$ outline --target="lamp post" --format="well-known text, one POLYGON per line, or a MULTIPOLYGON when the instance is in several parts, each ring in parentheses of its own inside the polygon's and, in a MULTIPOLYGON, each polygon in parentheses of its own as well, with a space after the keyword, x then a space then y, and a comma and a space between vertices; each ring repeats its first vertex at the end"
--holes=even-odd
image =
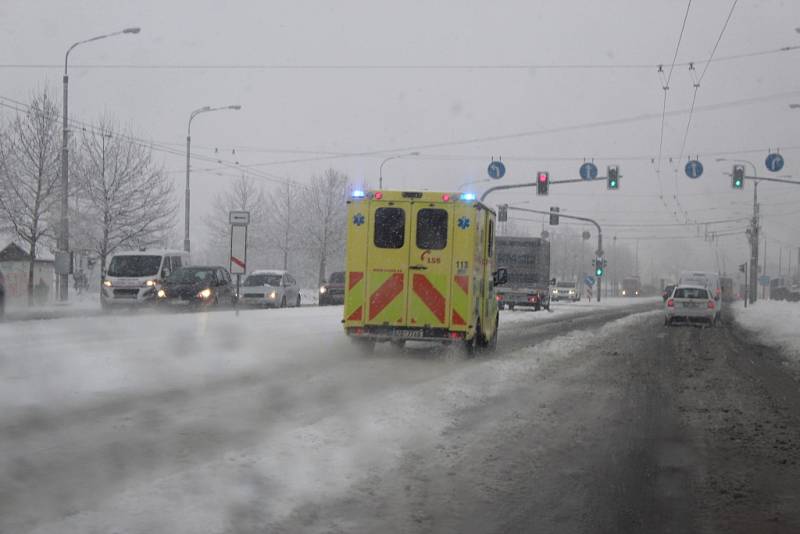
MULTIPOLYGON (((757 194, 758 180, 754 180, 753 213, 749 237, 751 246, 751 250, 748 297, 751 304, 757 300, 758 262, 759 234, 759 210, 757 200, 757 194)), ((753 177, 757 178, 757 168, 750 160, 722 158, 716 158, 716 162, 726 161, 749 164, 753 171, 753 177)))
MULTIPOLYGON (((102 35, 76 42, 67 49, 65 56, 63 82, 63 116, 62 139, 61 170, 61 203, 60 224, 57 247, 60 253, 69 253, 68 191, 69 180, 68 169, 68 159, 69 155, 68 142, 68 61, 70 52, 79 45, 123 34, 137 34, 141 31, 139 27, 130 27, 117 32, 102 35)), ((58 274, 59 300, 64 301, 68 300, 68 273, 58 274)))
POLYGON ((381 161, 379 169, 379 189, 382 189, 382 169, 384 164, 390 160, 397 159, 409 156, 417 156, 421 154, 417 151, 404 154, 396 155, 388 157, 381 161))
POLYGON ((187 253, 190 252, 190 158, 191 136, 191 125, 194 118, 198 115, 209 112, 225 110, 240 110, 242 105, 231 105, 227 106, 214 107, 206 106, 199 108, 191 112, 188 123, 187 131, 186 170, 185 201, 185 226, 184 249, 187 253))

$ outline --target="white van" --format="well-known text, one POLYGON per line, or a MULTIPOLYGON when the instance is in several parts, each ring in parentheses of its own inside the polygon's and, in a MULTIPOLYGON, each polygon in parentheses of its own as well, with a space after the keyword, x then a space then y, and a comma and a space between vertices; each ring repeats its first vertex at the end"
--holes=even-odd
POLYGON ((678 285, 692 285, 706 287, 712 293, 716 308, 716 314, 715 319, 719 320, 721 316, 721 310, 723 302, 721 296, 722 291, 719 273, 714 272, 692 271, 682 271, 680 274, 678 285))
POLYGON ((161 281, 177 268, 189 265, 189 254, 183 251, 173 250, 140 250, 120 252, 112 255, 106 268, 101 287, 101 304, 104 310, 114 306, 132 306, 155 302, 156 294, 161 285, 161 281))

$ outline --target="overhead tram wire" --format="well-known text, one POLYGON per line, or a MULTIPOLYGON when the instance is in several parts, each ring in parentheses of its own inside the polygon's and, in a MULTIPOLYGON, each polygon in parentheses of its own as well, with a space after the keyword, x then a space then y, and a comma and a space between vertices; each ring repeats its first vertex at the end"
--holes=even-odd
MULTIPOLYGON (((599 127, 618 126, 661 118, 661 113, 644 113, 637 115, 626 117, 551 128, 490 136, 463 139, 461 140, 377 149, 340 156, 290 159, 265 162, 247 165, 248 168, 335 159, 341 159, 345 157, 362 157, 399 152, 432 150, 442 148, 501 141, 561 133, 599 127)), ((781 93, 712 104, 695 108, 697 112, 706 112, 752 104, 759 102, 800 96, 800 89, 781 93)), ((688 109, 666 111, 666 116, 678 116, 688 113, 688 109)))
MULTIPOLYGON (((119 131, 113 133, 117 136, 139 146, 158 152, 181 157, 185 157, 185 151, 170 146, 166 146, 119 131)), ((232 162, 197 154, 193 154, 191 159, 208 163, 214 163, 220 166, 241 171, 242 166, 232 162)), ((246 172, 252 177, 261 179, 281 184, 290 183, 298 183, 286 178, 272 175, 263 171, 247 169, 246 172)), ((19 112, 26 113, 31 109, 28 104, 6 97, 0 96, 0 106, 19 112), (3 100, 13 103, 9 104, 2 102, 3 100)), ((91 124, 71 118, 68 122, 76 129, 96 133, 102 133, 98 128, 91 124)), ((58 117, 53 122, 61 122, 58 117)))
MULTIPOLYGON (((528 70, 532 69, 551 70, 651 70, 660 64, 655 63, 631 63, 627 64, 599 63, 553 64, 412 64, 401 65, 379 64, 332 64, 328 65, 318 64, 292 65, 270 64, 80 64, 70 65, 74 69, 151 70, 280 70, 289 71, 318 70, 322 71, 349 70, 435 70, 453 71, 462 70, 468 71, 495 70, 528 70)), ((716 63, 738 60, 799 50, 800 45, 793 45, 720 57, 712 60, 716 63)), ((40 63, 0 63, 0 69, 62 69, 64 64, 40 63)), ((693 62, 674 63, 674 67, 684 67, 693 62)), ((696 66, 704 63, 704 61, 693 61, 696 66)))
MULTIPOLYGON (((708 60, 705 62, 705 66, 698 79, 695 80, 693 85, 694 87, 692 98, 678 161, 682 162, 683 157, 691 125, 697 97, 698 91, 717 50, 718 47, 731 19, 738 2, 738 0, 733 0, 729 12, 712 50, 708 60)), ((675 189, 676 203, 680 206, 678 183, 676 176, 675 189)), ((690 65, 689 70, 693 75, 695 70, 694 65, 690 65)))
MULTIPOLYGON (((669 72, 662 84, 662 89, 664 93, 663 98, 661 117, 660 134, 658 154, 656 169, 656 174, 661 201, 665 208, 669 209, 663 197, 664 192, 661 176, 661 166, 663 150, 663 145, 667 106, 669 86, 679 51, 680 46, 687 22, 692 0, 688 0, 683 20, 669 72)), ((663 70, 660 64, 658 68, 658 73, 663 77, 663 70)))

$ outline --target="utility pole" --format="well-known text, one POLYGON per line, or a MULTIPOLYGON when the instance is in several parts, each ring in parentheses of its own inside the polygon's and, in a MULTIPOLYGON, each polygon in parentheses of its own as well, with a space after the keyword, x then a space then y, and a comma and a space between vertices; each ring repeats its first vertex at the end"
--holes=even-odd
POLYGON ((749 299, 751 304, 757 300, 757 281, 759 268, 758 264, 759 240, 759 208, 757 200, 757 193, 758 181, 754 181, 753 216, 751 224, 751 232, 750 236, 751 242, 751 257, 749 279, 749 299))
MULTIPOLYGON (((763 255, 764 259, 763 262, 763 275, 767 276, 767 242, 764 238, 764 250, 763 255)), ((762 284, 762 300, 766 300, 766 286, 762 284)))

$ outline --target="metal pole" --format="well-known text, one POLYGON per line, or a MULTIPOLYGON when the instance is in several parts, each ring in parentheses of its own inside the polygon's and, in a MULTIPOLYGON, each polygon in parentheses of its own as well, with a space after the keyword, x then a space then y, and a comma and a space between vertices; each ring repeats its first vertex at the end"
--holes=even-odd
MULTIPOLYGON (((767 273, 767 242, 765 238, 764 243, 764 251, 763 256, 764 254, 763 269, 763 273, 766 277, 767 273)), ((766 300, 766 286, 762 285, 762 300, 766 300)))
POLYGON ((185 222, 184 245, 184 249, 187 253, 190 252, 190 153, 191 137, 190 133, 191 123, 191 118, 190 118, 186 140, 187 144, 186 157, 186 173, 185 196, 185 222))
MULTIPOLYGON (((603 256, 604 254, 602 243, 602 231, 600 225, 595 220, 588 218, 560 213, 559 216, 563 218, 585 221, 593 224, 597 228, 598 234, 598 248, 596 252, 596 256, 603 256)), ((550 215, 549 211, 538 210, 508 206, 506 209, 526 212, 550 215)), ((518 183, 517 185, 507 186, 498 186, 487 190, 481 200, 491 191, 501 189, 507 189, 521 186, 518 183)), ((597 302, 600 302, 600 294, 602 277, 598 277, 597 302)))
MULTIPOLYGON (((63 103, 62 147, 61 168, 61 200, 60 227, 58 249, 63 253, 69 250, 68 205, 68 189, 69 185, 68 166, 68 86, 69 78, 67 72, 67 62, 69 50, 65 57, 65 67, 63 79, 63 103)), ((58 297, 60 301, 64 301, 68 300, 68 274, 58 274, 58 297)))
POLYGON ((750 304, 754 303, 757 299, 758 256, 759 248, 759 212, 757 200, 757 193, 758 181, 754 182, 753 215, 751 230, 751 266, 750 264, 749 294, 750 304))

